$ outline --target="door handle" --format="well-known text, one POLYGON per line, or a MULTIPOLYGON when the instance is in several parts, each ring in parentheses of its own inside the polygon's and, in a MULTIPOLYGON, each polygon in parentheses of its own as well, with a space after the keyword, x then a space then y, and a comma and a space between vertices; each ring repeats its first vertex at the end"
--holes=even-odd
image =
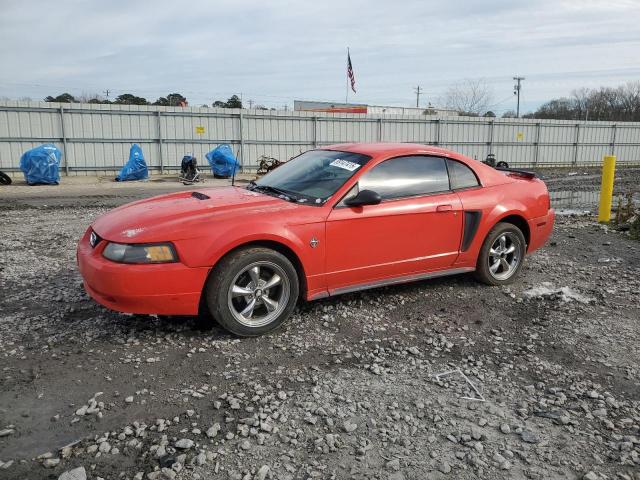
POLYGON ((452 211, 452 205, 446 204, 448 205, 438 205, 436 209, 436 212, 445 212, 452 211))

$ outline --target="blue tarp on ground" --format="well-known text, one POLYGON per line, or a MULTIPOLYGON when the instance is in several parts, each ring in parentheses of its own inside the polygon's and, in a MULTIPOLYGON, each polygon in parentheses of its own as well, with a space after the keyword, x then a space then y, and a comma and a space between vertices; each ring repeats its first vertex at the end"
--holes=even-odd
POLYGON ((58 148, 51 144, 45 144, 34 148, 24 153, 20 160, 20 167, 25 177, 26 182, 30 185, 47 184, 52 184, 57 185, 60 179, 59 170, 61 156, 61 152, 58 148))
POLYGON ((142 180, 148 178, 148 170, 141 147, 136 144, 132 144, 130 151, 129 159, 116 177, 115 181, 123 181, 142 180))
POLYGON ((213 150, 207 153, 205 156, 211 166, 213 174, 220 177, 231 177, 234 173, 240 166, 234 155, 230 145, 226 144, 222 144, 213 150))

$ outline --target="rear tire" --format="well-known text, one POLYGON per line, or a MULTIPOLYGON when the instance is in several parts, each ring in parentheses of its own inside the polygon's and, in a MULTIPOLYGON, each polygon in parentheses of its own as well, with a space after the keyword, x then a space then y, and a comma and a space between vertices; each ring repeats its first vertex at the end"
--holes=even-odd
POLYGON ((496 168, 501 168, 508 169, 509 167, 508 163, 504 161, 500 161, 496 163, 496 168))
POLYGON ((488 234, 483 244, 478 257, 475 275, 478 280, 489 285, 499 286, 512 283, 516 278, 524 262, 526 251, 526 241, 521 229, 510 223, 498 223, 488 234))
POLYGON ((212 271, 206 286, 205 295, 208 309, 216 321, 229 332, 245 337, 259 336, 277 329, 288 318, 295 307, 299 294, 299 279, 295 268, 285 256, 271 249, 259 247, 250 247, 233 252, 222 259, 212 271))

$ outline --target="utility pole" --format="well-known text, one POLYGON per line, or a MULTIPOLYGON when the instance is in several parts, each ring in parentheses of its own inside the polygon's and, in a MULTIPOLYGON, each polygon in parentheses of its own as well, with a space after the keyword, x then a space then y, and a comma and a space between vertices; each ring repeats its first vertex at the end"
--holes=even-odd
POLYGON ((519 118, 520 104, 521 81, 525 80, 525 77, 521 77, 517 76, 512 78, 517 81, 517 83, 514 87, 514 95, 517 95, 517 105, 516 118, 519 118))
POLYGON ((416 86, 414 92, 415 90, 416 96, 416 108, 419 108, 419 100, 421 91, 421 87, 420 86, 416 86))
POLYGON ((103 92, 105 94, 107 101, 109 98, 109 96, 110 90, 108 89, 103 92))
POLYGON ((251 109, 253 105, 254 101, 251 99, 248 100, 249 108, 250 109, 251 109))

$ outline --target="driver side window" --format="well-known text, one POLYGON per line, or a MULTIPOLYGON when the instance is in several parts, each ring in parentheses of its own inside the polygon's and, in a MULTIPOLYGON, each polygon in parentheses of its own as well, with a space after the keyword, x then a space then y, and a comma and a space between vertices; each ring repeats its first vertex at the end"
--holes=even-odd
MULTIPOLYGON (((395 199, 450 191, 449 179, 445 159, 438 157, 413 155, 411 156, 397 157, 384 161, 362 176, 359 181, 359 190, 372 190, 380 194, 383 200, 395 199)), ((352 196, 350 191, 346 198, 352 196)))

